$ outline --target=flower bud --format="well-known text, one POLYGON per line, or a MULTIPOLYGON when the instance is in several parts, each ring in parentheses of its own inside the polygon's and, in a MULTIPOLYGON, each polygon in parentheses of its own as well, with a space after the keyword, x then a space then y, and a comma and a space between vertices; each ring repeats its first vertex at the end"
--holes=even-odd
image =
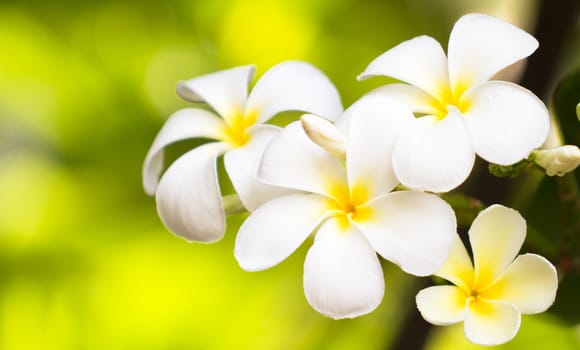
POLYGON ((555 176, 553 175, 563 176, 568 173, 575 170, 580 164, 580 149, 574 145, 566 145, 555 148, 546 150, 537 150, 532 153, 533 157, 535 163, 544 168, 549 176, 555 176))
POLYGON ((346 155, 346 138, 332 123, 325 119, 311 114, 304 114, 301 118, 301 123, 305 132, 310 139, 319 146, 328 152, 339 158, 344 159, 346 155))

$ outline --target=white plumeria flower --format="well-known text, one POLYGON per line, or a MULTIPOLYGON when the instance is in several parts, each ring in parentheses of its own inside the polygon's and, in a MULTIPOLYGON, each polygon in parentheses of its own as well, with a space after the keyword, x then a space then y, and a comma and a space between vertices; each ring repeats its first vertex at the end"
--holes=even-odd
POLYGON ((557 288, 557 276, 555 267, 543 257, 533 254, 525 254, 516 256, 522 245, 526 234, 526 222, 517 211, 500 205, 492 205, 477 216, 469 231, 469 238, 473 252, 474 260, 473 266, 466 250, 458 236, 446 262, 436 275, 448 280, 454 284, 430 287, 419 292, 416 298, 417 306, 425 320, 437 325, 447 325, 463 321, 466 336, 471 342, 484 345, 495 345, 507 342, 514 337, 520 326, 520 314, 533 314, 545 311, 554 301, 557 288))
POLYGON ((467 14, 457 21, 450 35, 447 58, 439 42, 428 36, 420 36, 402 43, 376 58, 359 77, 359 80, 378 75, 389 76, 411 84, 391 84, 374 90, 370 94, 388 94, 409 105, 415 113, 426 116, 417 118, 411 127, 404 131, 395 147, 393 159, 395 173, 401 182, 410 188, 438 192, 446 192, 460 185, 469 175, 473 166, 476 154, 489 162, 504 165, 513 164, 525 158, 547 138, 549 127, 549 116, 545 105, 531 92, 513 83, 502 81, 488 81, 495 73, 534 52, 539 45, 535 38, 510 24, 490 16, 478 14, 467 14))
POLYGON ((202 109, 187 108, 180 110, 170 117, 157 136, 146 157, 143 169, 144 190, 151 195, 155 194, 159 216, 167 228, 175 234, 187 240, 210 242, 220 239, 225 231, 225 215, 217 176, 216 157, 224 154, 225 168, 244 206, 249 210, 253 210, 265 201, 281 193, 280 190, 256 181, 254 177, 255 167, 264 147, 281 128, 263 124, 278 112, 293 110, 315 113, 332 120, 342 113, 342 107, 339 95, 334 86, 323 73, 306 62, 288 61, 275 66, 263 75, 248 96, 248 87, 254 72, 254 66, 243 66, 210 74, 179 83, 177 87, 178 94, 187 101, 208 103, 218 115, 202 109), (184 154, 169 167, 158 183, 158 178, 163 166, 163 148, 172 143, 189 138, 208 138, 218 141, 205 144, 184 154))
MULTIPOLYGON (((456 218, 449 204, 432 194, 410 191, 390 192, 399 184, 389 164, 396 134, 413 117, 410 111, 382 96, 369 96, 358 101, 345 112, 350 117, 345 160, 334 156, 308 138, 299 122, 292 123, 276 136, 266 148, 258 170, 258 178, 270 184, 293 189, 299 192, 271 200, 254 211, 241 226, 235 245, 235 256, 242 268, 251 271, 267 269, 281 262, 302 244, 311 233, 316 232, 315 240, 307 255, 304 267, 304 287, 307 300, 318 312, 336 319, 357 317, 374 310, 383 298, 384 278, 376 253, 395 263, 408 273, 424 276, 434 273, 444 262, 456 233, 456 218)), ((340 138, 330 133, 326 126, 321 126, 321 144, 339 151, 340 138)))

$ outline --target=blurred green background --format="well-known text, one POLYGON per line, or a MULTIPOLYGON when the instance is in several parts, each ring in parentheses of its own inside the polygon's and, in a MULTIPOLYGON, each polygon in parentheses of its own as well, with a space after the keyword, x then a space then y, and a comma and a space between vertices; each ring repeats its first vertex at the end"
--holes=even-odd
MULTIPOLYGON (((212 1, 157 1, 147 0, 61 1, 0 1, 0 350, 47 349, 391 349, 403 339, 418 336, 408 319, 418 318, 413 299, 421 284, 385 261, 386 294, 380 307, 369 315, 352 320, 332 321, 316 313, 306 302, 302 288, 302 266, 308 244, 277 267, 260 273, 244 273, 232 257, 234 236, 243 215, 230 218, 227 237, 215 245, 189 244, 168 233, 157 217, 154 200, 145 196, 141 187, 141 164, 153 138, 169 115, 188 104, 175 95, 175 81, 250 62, 258 65, 258 76, 280 60, 304 59, 320 67, 338 87, 346 106, 387 79, 356 82, 355 77, 378 55, 401 41, 425 33, 446 44, 453 22, 466 12, 479 11, 499 16, 533 32, 539 12, 536 1, 419 1, 291 0, 265 1, 218 0, 212 1)), ((501 349, 578 349, 580 336, 577 314, 565 318, 555 311, 524 318, 518 337, 501 349)), ((466 341, 460 326, 428 329, 425 349, 479 349, 466 341)), ((558 75, 565 74, 580 58, 579 43, 572 41, 558 64, 558 75)), ((577 311, 578 291, 576 283, 563 307, 577 311)))

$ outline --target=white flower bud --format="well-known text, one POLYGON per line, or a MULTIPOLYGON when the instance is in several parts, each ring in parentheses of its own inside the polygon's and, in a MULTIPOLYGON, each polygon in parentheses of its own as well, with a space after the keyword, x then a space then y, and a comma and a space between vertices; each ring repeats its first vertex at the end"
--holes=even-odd
POLYGON ((563 176, 568 173, 575 170, 580 164, 580 149, 574 145, 566 145, 555 148, 546 150, 537 150, 533 152, 534 162, 545 169, 547 174, 550 176, 558 175, 559 176, 563 176))
POLYGON ((328 152, 339 158, 344 159, 346 155, 346 138, 332 123, 327 120, 312 114, 304 114, 301 118, 301 123, 305 132, 310 139, 319 146, 328 152))

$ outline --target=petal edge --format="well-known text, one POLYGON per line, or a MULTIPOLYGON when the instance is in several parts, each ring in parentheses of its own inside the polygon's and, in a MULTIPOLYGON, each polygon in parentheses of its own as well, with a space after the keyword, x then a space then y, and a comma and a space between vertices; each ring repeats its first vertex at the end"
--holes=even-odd
POLYGON ((384 280, 381 267, 375 253, 364 236, 351 225, 345 229, 334 219, 330 219, 321 226, 316 236, 314 244, 308 252, 304 266, 304 288, 306 297, 310 305, 319 312, 334 319, 353 318, 366 314, 374 310, 381 302, 384 291, 384 280))
POLYGON ((539 46, 538 42, 532 35, 509 23, 492 16, 480 14, 467 14, 459 19, 455 24, 450 35, 448 52, 449 62, 449 74, 453 86, 461 85, 468 86, 490 79, 496 73, 502 69, 532 54, 539 46))
POLYGON ((445 285, 435 286, 424 289, 419 292, 416 297, 416 304, 422 316, 426 321, 436 325, 450 325, 464 320, 467 304, 467 297, 461 289, 455 286, 445 285))
POLYGON ((325 217, 325 211, 326 203, 325 198, 314 194, 293 194, 287 196, 276 198, 259 207, 247 218, 240 228, 236 240, 234 254, 240 266, 247 271, 257 271, 269 268, 279 263, 285 259, 300 246, 325 217))
POLYGON ((216 158, 220 151, 220 143, 210 143, 190 151, 179 158, 170 166, 161 179, 156 195, 156 201, 158 213, 165 226, 174 234, 189 241, 213 242, 218 240, 225 234, 225 215, 222 203, 220 190, 217 177, 216 158))
POLYGON ((225 125, 223 121, 212 113, 199 109, 186 108, 178 111, 171 116, 165 123, 155 138, 146 156, 143 166, 142 172, 143 184, 145 191, 148 195, 153 195, 157 189, 158 183, 158 178, 163 166, 163 149, 170 144, 175 142, 197 137, 201 137, 217 139, 221 136, 221 129, 225 125))
POLYGON ((339 94, 335 87, 325 74, 311 64, 300 61, 285 61, 271 68, 259 79, 248 97, 247 112, 255 112, 259 113, 258 122, 263 123, 279 112, 288 111, 301 111, 314 114, 333 121, 342 113, 342 105, 339 94))

